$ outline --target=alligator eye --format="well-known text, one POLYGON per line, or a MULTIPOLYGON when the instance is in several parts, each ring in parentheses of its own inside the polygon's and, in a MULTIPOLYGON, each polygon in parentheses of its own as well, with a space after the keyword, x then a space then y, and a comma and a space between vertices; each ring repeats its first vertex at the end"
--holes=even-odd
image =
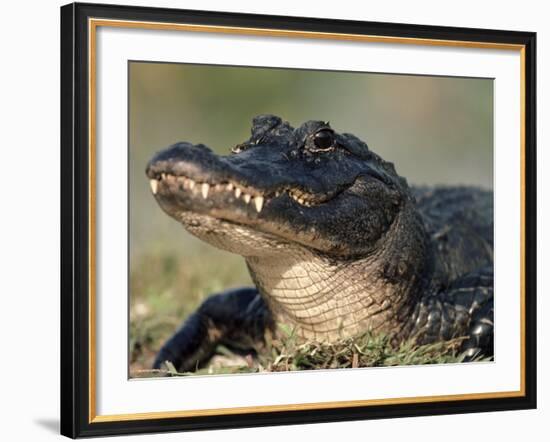
POLYGON ((332 131, 328 129, 323 129, 314 134, 314 143, 316 147, 320 150, 328 150, 332 147, 334 140, 334 135, 332 131))

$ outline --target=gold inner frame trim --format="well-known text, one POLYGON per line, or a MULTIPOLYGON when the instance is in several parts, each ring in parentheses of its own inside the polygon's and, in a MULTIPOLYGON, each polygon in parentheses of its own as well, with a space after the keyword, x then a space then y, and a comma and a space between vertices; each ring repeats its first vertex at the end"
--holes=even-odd
POLYGON ((351 34, 223 26, 133 21, 89 18, 88 23, 88 37, 89 135, 89 258, 89 406, 88 419, 90 423, 223 415, 233 415, 251 413, 267 413, 272 412, 357 407, 451 401, 508 398, 525 396, 525 334, 526 330, 525 319, 525 178, 525 85, 525 45, 483 42, 351 34), (226 408, 169 411, 105 415, 96 414, 96 227, 96 31, 99 26, 107 27, 178 31, 261 36, 335 40, 393 44, 411 44, 415 45, 508 50, 520 52, 520 160, 521 176, 520 191, 521 197, 520 282, 520 389, 516 391, 495 392, 358 400, 226 408))

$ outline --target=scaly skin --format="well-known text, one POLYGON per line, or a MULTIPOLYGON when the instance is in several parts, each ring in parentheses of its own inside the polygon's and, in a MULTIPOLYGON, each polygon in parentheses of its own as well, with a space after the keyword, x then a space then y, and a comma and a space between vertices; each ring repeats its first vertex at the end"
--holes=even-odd
POLYGON ((254 120, 251 139, 233 148, 233 155, 218 157, 206 146, 180 142, 157 154, 148 165, 147 172, 155 198, 166 213, 181 222, 188 231, 210 244, 244 257, 256 287, 225 292, 208 298, 165 345, 157 357, 155 368, 168 360, 181 370, 189 370, 208 359, 217 344, 250 348, 261 342, 265 331, 280 321, 291 325, 302 339, 331 342, 371 330, 392 335, 395 344, 412 337, 420 344, 466 336, 463 346, 468 358, 493 352, 492 194, 478 189, 459 187, 413 189, 396 173, 392 164, 383 160, 352 134, 336 134, 325 122, 311 121, 295 129, 275 116, 260 116, 254 120))

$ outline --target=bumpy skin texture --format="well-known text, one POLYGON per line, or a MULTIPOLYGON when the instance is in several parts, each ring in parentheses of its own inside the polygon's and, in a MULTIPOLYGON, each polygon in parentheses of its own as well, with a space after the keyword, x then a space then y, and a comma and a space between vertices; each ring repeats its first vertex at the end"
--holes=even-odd
POLYGON ((463 187, 412 188, 396 172, 394 166, 371 151, 366 144, 351 134, 337 134, 326 122, 310 121, 295 129, 275 116, 267 115, 254 118, 251 139, 234 147, 230 156, 216 156, 207 146, 178 143, 155 155, 146 168, 155 198, 165 212, 183 224, 189 232, 218 248, 243 255, 256 287, 229 291, 209 297, 161 349, 154 364, 157 368, 168 360, 181 370, 190 370, 209 358, 218 342, 237 348, 255 348, 261 344, 265 331, 275 332, 277 322, 288 323, 302 339, 331 342, 371 330, 391 334, 395 345, 410 337, 420 344, 464 336, 463 349, 469 359, 481 354, 493 355, 493 210, 492 193, 478 189, 463 187))
POLYGON ((434 269, 428 289, 421 296, 400 336, 407 337, 416 337, 419 343, 427 343, 467 335, 468 339, 463 344, 463 349, 467 351, 467 360, 481 353, 489 356, 493 354, 493 209, 492 194, 476 189, 460 187, 456 188, 415 189, 417 208, 423 218, 426 232, 432 243, 434 269))

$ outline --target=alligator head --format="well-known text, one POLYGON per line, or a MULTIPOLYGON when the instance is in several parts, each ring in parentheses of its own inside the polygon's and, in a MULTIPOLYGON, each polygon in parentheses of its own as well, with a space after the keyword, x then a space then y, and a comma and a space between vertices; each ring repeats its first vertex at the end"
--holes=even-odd
POLYGON ((218 247, 244 256, 256 284, 277 316, 300 327, 304 336, 328 339, 370 328, 378 328, 389 321, 389 315, 401 315, 411 303, 409 294, 424 266, 425 241, 421 221, 414 208, 414 201, 406 181, 398 176, 392 164, 383 160, 352 134, 334 132, 328 122, 310 121, 295 129, 278 117, 266 115, 254 118, 251 139, 234 147, 228 156, 218 156, 203 144, 177 143, 156 154, 149 163, 146 171, 155 198, 165 212, 183 224, 190 233, 218 247))

